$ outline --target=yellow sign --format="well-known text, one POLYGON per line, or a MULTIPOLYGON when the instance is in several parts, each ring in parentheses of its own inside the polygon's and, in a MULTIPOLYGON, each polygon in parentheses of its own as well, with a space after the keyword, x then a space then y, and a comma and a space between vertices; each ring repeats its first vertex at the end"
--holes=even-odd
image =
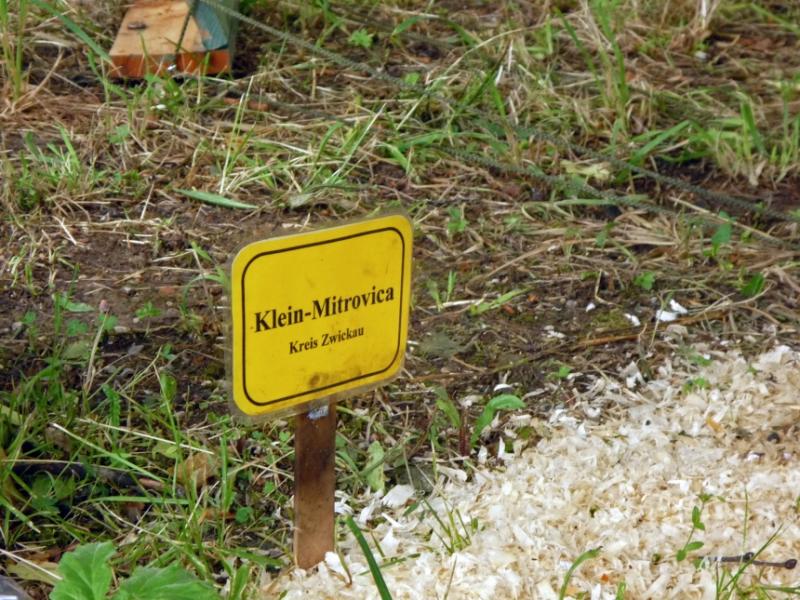
POLYGON ((402 365, 407 337, 410 288, 412 229, 407 217, 391 215, 317 231, 265 240, 246 245, 233 259, 231 270, 233 400, 239 411, 251 416, 293 409, 303 404, 334 394, 376 384, 394 376, 402 365))

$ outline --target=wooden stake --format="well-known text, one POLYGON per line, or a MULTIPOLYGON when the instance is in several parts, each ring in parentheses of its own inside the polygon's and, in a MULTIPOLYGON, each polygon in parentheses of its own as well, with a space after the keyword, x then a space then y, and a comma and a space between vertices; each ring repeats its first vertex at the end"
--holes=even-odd
POLYGON ((327 415, 315 418, 321 411, 317 409, 297 416, 295 433, 294 540, 295 563, 301 568, 308 569, 323 561, 326 553, 334 549, 335 434, 336 428, 336 417, 335 402, 330 402, 327 415))
MULTIPOLYGON (((197 4, 194 15, 190 15, 191 3, 183 0, 135 0, 132 6, 128 8, 109 54, 113 63, 112 75, 117 77, 142 78, 148 73, 166 74, 189 73, 213 74, 229 70, 232 63, 232 33, 235 23, 226 13, 218 14, 204 5, 197 4)), ((237 9, 238 2, 226 0, 230 8, 237 9)))

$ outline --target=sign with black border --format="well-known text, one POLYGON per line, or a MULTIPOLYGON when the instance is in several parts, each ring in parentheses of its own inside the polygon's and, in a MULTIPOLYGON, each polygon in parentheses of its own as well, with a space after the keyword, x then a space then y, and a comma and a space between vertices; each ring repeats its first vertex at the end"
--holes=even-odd
POLYGON ((237 411, 252 417, 298 411, 315 400, 371 387, 392 378, 402 367, 407 336, 410 289, 412 234, 411 224, 404 215, 395 214, 315 231, 254 242, 241 249, 231 262, 231 352, 232 398, 237 411))

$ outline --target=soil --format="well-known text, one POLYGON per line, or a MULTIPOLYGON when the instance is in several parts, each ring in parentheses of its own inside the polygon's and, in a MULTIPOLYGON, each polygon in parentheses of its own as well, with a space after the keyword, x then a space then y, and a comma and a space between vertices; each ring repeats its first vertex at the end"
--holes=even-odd
MULTIPOLYGON (((725 246, 721 257, 708 254, 709 240, 719 221, 700 221, 701 210, 718 211, 711 201, 640 178, 604 184, 611 189, 648 195, 661 211, 599 207, 556 208, 548 201, 561 198, 547 184, 530 177, 468 165, 420 147, 419 169, 408 173, 371 147, 356 159, 345 189, 324 189, 292 208, 300 184, 284 172, 273 173, 274 185, 241 185, 234 196, 259 208, 244 212, 205 204, 182 195, 181 189, 215 190, 220 176, 219 155, 203 144, 223 144, 236 118, 236 104, 225 107, 213 86, 188 116, 181 105, 166 113, 153 109, 157 101, 170 102, 169 85, 157 99, 146 83, 116 82, 141 95, 127 107, 106 97, 81 52, 66 51, 54 77, 48 71, 59 55, 52 47, 31 61, 30 82, 47 84, 30 100, 0 114, 0 160, 11 160, 33 148, 63 147, 59 125, 74 140, 81 163, 119 178, 99 190, 79 181, 74 194, 60 182, 32 189, 32 196, 6 212, 0 235, 0 393, 10 394, 46 369, 55 353, 72 343, 64 328, 69 320, 85 323, 89 342, 98 329, 98 314, 116 317, 114 328, 100 335, 94 365, 98 376, 89 390, 92 408, 102 402, 101 383, 122 387, 136 378, 136 401, 146 404, 159 396, 158 372, 148 366, 165 352, 178 389, 174 404, 183 427, 201 427, 228 411, 226 365, 228 302, 220 278, 238 247, 259 237, 331 224, 399 205, 415 220, 413 303, 406 368, 389 387, 348 400, 353 412, 382 405, 389 429, 405 427, 421 434, 406 450, 409 462, 431 451, 426 438, 434 419, 433 390, 440 385, 471 420, 479 408, 460 401, 476 396, 489 398, 500 385, 521 396, 546 388, 546 394, 527 397, 528 413, 545 419, 556 408, 570 407, 599 376, 616 376, 632 363, 646 376, 676 351, 662 336, 667 327, 686 329, 685 352, 697 344, 732 344, 752 354, 798 334, 796 224, 738 207, 723 207, 741 224, 761 229, 779 243, 755 239, 725 246), (58 323, 54 294, 66 294, 72 303, 91 306, 87 312, 66 312, 58 323), (742 285, 753 273, 767 273, 767 286, 754 298, 742 294, 742 285), (655 317, 673 299, 689 310, 669 323, 655 317), (432 298, 432 281, 443 295, 451 272, 456 275, 452 298, 432 298), (464 231, 452 231, 453 209, 463 209, 464 231), (111 140, 117 127, 133 128, 124 142, 111 140), (481 305, 513 292, 513 297, 483 312, 481 305), (635 277, 649 271, 656 277, 650 290, 635 277), (675 210, 676 196, 699 211, 675 210), (404 426, 390 422, 403 414, 404 426)), ((704 40, 710 57, 704 66, 683 52, 662 80, 680 75, 680 88, 739 80, 742 62, 760 58, 766 47, 786 59, 781 69, 798 66, 797 39, 779 31, 757 40, 733 25, 704 40)), ((309 78, 279 64, 282 78, 267 81, 259 92, 265 100, 278 99, 358 115, 363 93, 366 106, 393 99, 398 92, 337 68, 320 69, 314 87, 336 90, 342 97, 311 96, 309 78)), ((754 189, 745 179, 724 175, 706 160, 674 164, 661 160, 650 166, 663 174, 785 213, 800 209, 800 178, 795 174, 754 189)), ((331 124, 260 104, 245 117, 255 139, 261 135, 278 149, 293 127, 317 128, 320 138, 331 124)), ((453 47, 416 41, 384 45, 384 62, 445 70, 453 59, 453 47)), ((279 55, 275 42, 245 25, 233 74, 236 78, 263 68, 268 56, 279 55)), ((444 450, 460 461, 468 431, 442 434, 444 450)), ((69 388, 80 391, 86 380, 86 361, 72 360, 67 367, 69 388)), ((479 2, 472 5, 470 26, 490 28, 492 7, 479 2)), ((330 43, 355 60, 377 56, 351 47, 342 34, 330 43)), ((324 24, 296 18, 296 32, 314 37, 324 24)), ((256 7, 253 17, 284 27, 282 15, 256 7)), ((430 102, 430 119, 438 119, 440 107, 430 102)), ((485 439, 488 446, 502 434, 497 430, 485 439)), ((257 535, 252 544, 270 545, 257 535)), ((286 499, 292 482, 283 481, 286 499)), ((286 456, 278 467, 290 469, 286 456)), ((753 84, 753 94, 767 86, 753 84)))

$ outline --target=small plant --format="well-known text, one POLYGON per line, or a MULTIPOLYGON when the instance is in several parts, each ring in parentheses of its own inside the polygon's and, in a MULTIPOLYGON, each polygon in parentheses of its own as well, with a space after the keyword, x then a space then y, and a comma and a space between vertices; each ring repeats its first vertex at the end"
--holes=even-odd
POLYGON ((439 312, 443 311, 443 305, 451 300, 455 287, 457 274, 454 270, 449 270, 445 291, 440 291, 438 283, 435 280, 431 279, 426 282, 426 287, 430 296, 434 301, 439 312))
POLYGON ((745 297, 752 298, 759 295, 764 290, 765 284, 765 276, 761 273, 757 273, 751 276, 740 288, 740 291, 745 297))
POLYGON ((367 561, 369 568, 379 592, 381 600, 391 600, 392 596, 384 580, 378 564, 370 548, 368 543, 360 529, 351 516, 347 516, 346 523, 348 527, 356 539, 367 561))
MULTIPOLYGON (((704 546, 704 542, 694 539, 695 534, 701 531, 705 531, 705 525, 702 520, 702 513, 706 505, 712 500, 713 496, 706 494, 699 494, 700 505, 693 506, 691 518, 692 528, 684 545, 676 553, 676 561, 681 562, 687 559, 690 553, 694 552, 700 549, 704 546)), ((698 565, 701 559, 696 559, 698 565)))
POLYGON ((449 219, 448 217, 447 227, 446 225, 448 237, 452 237, 458 234, 463 234, 466 230, 468 225, 468 221, 465 216, 463 206, 459 207, 451 206, 448 210, 449 219))
POLYGON ((655 274, 651 271, 646 271, 639 274, 634 278, 634 285, 645 291, 651 291, 653 288, 656 279, 655 274))
MULTIPOLYGON (((108 598, 114 573, 108 563, 115 551, 115 546, 111 541, 81 545, 71 552, 64 554, 59 565, 59 572, 61 579, 55 586, 50 596, 51 600, 104 600, 108 598)), ((136 567, 130 577, 121 579, 116 593, 110 596, 111 600, 218 600, 219 596, 211 586, 200 581, 177 565, 171 565, 165 568, 143 567, 136 567)))
POLYGON ((366 464, 362 473, 371 490, 375 492, 383 492, 385 489, 385 475, 384 470, 385 452, 380 442, 376 440, 370 444, 367 450, 367 459, 366 464))
POLYGON ((711 238, 711 248, 705 251, 706 256, 716 259, 718 256, 722 247, 730 243, 732 238, 732 220, 730 216, 722 210, 719 215, 726 220, 718 226, 711 238))
MULTIPOLYGON (((458 409, 450 398, 446 390, 442 386, 437 386, 434 390, 436 394, 436 407, 446 416, 449 423, 453 428, 459 428, 461 425, 461 418, 458 409)), ((800 502, 800 496, 797 501, 800 502)))
POLYGON ((0 0, 0 48, 2 52, 2 71, 6 79, 11 85, 12 98, 16 100, 20 97, 25 81, 25 71, 23 67, 23 54, 29 6, 29 2, 25 0, 12 1, 0 0), (11 6, 16 5, 16 16, 12 19, 11 6))
POLYGON ((161 310, 153 305, 152 301, 148 301, 141 307, 135 311, 135 316, 140 320, 145 320, 149 319, 156 318, 161 315, 161 310))
POLYGON ((525 403, 517 396, 510 394, 502 394, 493 398, 489 401, 481 414, 475 422, 471 439, 471 446, 475 446, 484 429, 490 425, 498 411, 503 410, 517 410, 525 408, 525 403))
POLYGON ((686 355, 688 360, 692 363, 698 366, 703 367, 709 366, 712 362, 710 356, 703 355, 697 352, 692 349, 688 349, 686 355))
MULTIPOLYGON (((600 554, 601 547, 591 549, 583 553, 575 559, 566 572, 562 585, 559 592, 559 600, 564 600, 568 594, 569 583, 574 573, 582 563, 595 558, 600 554)), ((618 597, 619 595, 619 588, 618 590, 618 597)))
POLYGON ((496 309, 506 304, 511 300, 524 292, 524 290, 520 290, 512 290, 503 294, 494 300, 488 301, 489 302, 482 301, 469 307, 469 314, 472 316, 478 316, 488 311, 496 309))
POLYGON ((422 501, 431 515, 438 525, 439 529, 433 529, 435 535, 439 538, 448 554, 452 554, 466 548, 471 544, 472 540, 471 536, 479 530, 479 524, 476 518, 471 519, 468 523, 464 521, 460 511, 455 508, 447 511, 447 518, 443 519, 433 508, 427 500, 422 501))
POLYGON ((365 29, 362 28, 355 31, 349 36, 348 41, 351 45, 366 49, 370 49, 374 40, 374 36, 365 29))
POLYGON ((562 381, 566 380, 572 372, 572 368, 568 365, 564 364, 559 364, 557 369, 548 374, 548 379, 553 379, 557 380, 562 381))
POLYGON ((706 378, 702 377, 698 377, 688 380, 683 386, 683 391, 688 392, 696 390, 706 389, 710 389, 710 382, 706 378))
POLYGON ((62 500, 71 498, 75 492, 76 488, 76 484, 74 479, 70 478, 63 479, 57 478, 48 473, 44 473, 37 476, 30 488, 31 506, 38 514, 49 514, 54 515, 58 513, 58 505, 62 500))

